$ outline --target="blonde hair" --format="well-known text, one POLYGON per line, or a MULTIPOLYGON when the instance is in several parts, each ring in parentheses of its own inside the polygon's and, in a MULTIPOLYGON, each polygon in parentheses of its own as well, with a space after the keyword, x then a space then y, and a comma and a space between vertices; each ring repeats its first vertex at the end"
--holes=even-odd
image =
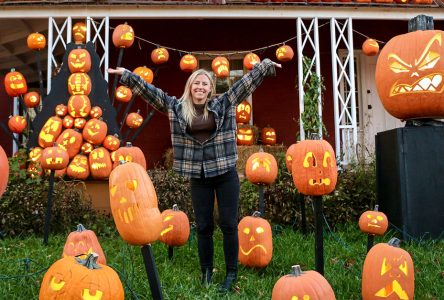
MULTIPOLYGON (((188 125, 191 127, 193 118, 197 116, 196 110, 195 110, 192 98, 191 89, 192 84, 195 80, 197 76, 201 75, 205 75, 209 79, 210 83, 210 91, 208 95, 208 98, 215 94, 215 85, 214 80, 211 74, 207 71, 203 69, 198 69, 191 74, 186 82, 183 95, 180 97, 179 101, 181 101, 183 109, 183 117, 188 125)), ((207 101, 204 108, 204 120, 208 117, 207 101)))

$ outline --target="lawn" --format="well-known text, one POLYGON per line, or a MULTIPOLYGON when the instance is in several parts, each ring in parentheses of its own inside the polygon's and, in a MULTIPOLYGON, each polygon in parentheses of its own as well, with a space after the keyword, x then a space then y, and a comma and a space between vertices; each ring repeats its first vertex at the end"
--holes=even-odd
MULTIPOLYGON (((204 288, 199 284, 200 274, 198 265, 196 237, 193 232, 188 243, 184 247, 174 249, 173 259, 169 261, 166 246, 158 242, 152 244, 155 260, 165 299, 271 299, 271 293, 275 282, 282 276, 290 272, 292 265, 299 264, 303 270, 314 270, 314 234, 304 235, 287 227, 274 226, 273 247, 273 259, 265 269, 259 270, 250 269, 240 266, 236 291, 222 297, 217 292, 217 283, 223 280, 224 274, 221 231, 216 231, 215 241, 216 243, 214 284, 204 288)), ((61 255, 66 236, 51 235, 48 246, 43 246, 41 236, 9 238, 0 241, 0 299, 37 299, 42 278, 47 268, 58 259, 61 255)), ((367 237, 358 230, 357 224, 349 224, 334 231, 326 230, 324 237, 325 276, 334 289, 337 299, 360 299, 362 265, 366 254, 367 237)), ((103 236, 98 237, 106 256, 108 265, 117 271, 125 288, 125 299, 151 299, 149 286, 139 247, 130 246, 121 240, 115 231, 103 236)), ((443 299, 444 291, 444 240, 434 241, 402 242, 401 247, 411 253, 415 266, 415 299, 443 299)), ((390 231, 383 237, 375 237, 375 243, 388 241, 396 232, 390 231)))

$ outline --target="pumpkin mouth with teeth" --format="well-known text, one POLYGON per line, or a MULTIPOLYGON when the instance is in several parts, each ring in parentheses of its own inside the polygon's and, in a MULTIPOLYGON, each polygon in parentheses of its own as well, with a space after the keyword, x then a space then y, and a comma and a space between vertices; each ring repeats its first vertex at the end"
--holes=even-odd
POLYGON ((421 93, 425 92, 430 93, 442 93, 444 89, 444 85, 442 84, 443 80, 443 75, 436 73, 430 74, 418 80, 412 84, 403 83, 401 84, 395 84, 390 92, 390 96, 394 96, 402 94, 411 93, 421 93))

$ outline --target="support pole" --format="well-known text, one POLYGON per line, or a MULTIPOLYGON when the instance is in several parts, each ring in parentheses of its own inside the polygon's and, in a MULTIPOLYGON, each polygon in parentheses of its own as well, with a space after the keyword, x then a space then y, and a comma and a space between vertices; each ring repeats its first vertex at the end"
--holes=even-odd
POLYGON ((322 275, 324 275, 324 265, 323 244, 323 230, 322 213, 323 215, 322 208, 322 196, 314 196, 313 199, 314 203, 315 225, 315 259, 316 271, 322 275))
MULTIPOLYGON (((119 76, 117 75, 115 75, 114 78, 114 80, 111 92, 110 97, 112 97, 112 104, 114 104, 114 96, 118 81, 119 76)), ((124 50, 126 48, 120 48, 118 56, 117 65, 116 67, 120 67, 121 66, 124 50)))
POLYGON ((370 234, 368 234, 367 245, 367 254, 373 246, 374 244, 374 235, 370 234))
POLYGON ((155 265, 154 258, 151 246, 152 245, 148 244, 143 246, 142 246, 141 250, 146 271, 151 291, 152 297, 152 299, 157 300, 163 300, 163 296, 162 293, 159 279, 157 271, 155 265))
POLYGON ((258 186, 259 190, 259 211, 261 214, 261 216, 264 216, 265 212, 264 194, 264 187, 263 185, 260 185, 258 186))
POLYGON ((174 252, 174 248, 172 246, 168 246, 168 256, 169 260, 172 260, 174 252))
POLYGON ((47 203, 47 207, 45 219, 44 230, 44 236, 43 243, 44 245, 48 245, 48 239, 50 227, 51 214, 52 206, 52 196, 54 188, 54 186, 55 170, 51 170, 49 181, 48 198, 47 203))
POLYGON ((305 196, 301 195, 302 196, 299 196, 300 203, 301 217, 301 228, 302 232, 304 235, 307 233, 306 218, 305 201, 305 196))
MULTIPOLYGON (((42 71, 41 60, 40 51, 36 51, 35 53, 38 71, 39 83, 40 98, 42 106, 43 106, 43 102, 44 98, 46 95, 45 90, 44 92, 43 77, 42 71)), ((40 112, 40 108, 38 107, 35 108, 37 113, 40 112)))

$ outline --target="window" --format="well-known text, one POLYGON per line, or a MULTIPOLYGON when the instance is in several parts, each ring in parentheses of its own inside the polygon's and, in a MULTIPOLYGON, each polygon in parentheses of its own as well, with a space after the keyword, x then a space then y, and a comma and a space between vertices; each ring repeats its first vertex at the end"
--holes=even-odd
MULTIPOLYGON (((238 80, 244 75, 243 60, 239 58, 234 59, 230 57, 229 59, 230 65, 230 75, 225 78, 216 78, 216 95, 221 94, 225 92, 238 80)), ((211 70, 212 59, 203 58, 199 60, 199 67, 208 70, 211 74, 215 74, 211 70)))

